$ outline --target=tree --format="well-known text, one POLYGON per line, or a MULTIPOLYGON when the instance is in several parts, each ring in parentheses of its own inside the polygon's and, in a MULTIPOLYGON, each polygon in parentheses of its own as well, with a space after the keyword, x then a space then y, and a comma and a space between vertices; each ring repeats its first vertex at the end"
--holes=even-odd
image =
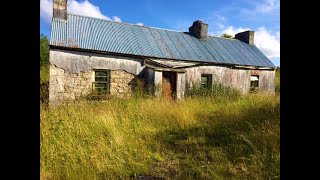
POLYGON ((232 35, 225 33, 221 35, 221 37, 228 38, 234 38, 232 35))
POLYGON ((40 36, 40 66, 41 66, 45 65, 49 63, 49 41, 46 35, 42 34, 40 36))

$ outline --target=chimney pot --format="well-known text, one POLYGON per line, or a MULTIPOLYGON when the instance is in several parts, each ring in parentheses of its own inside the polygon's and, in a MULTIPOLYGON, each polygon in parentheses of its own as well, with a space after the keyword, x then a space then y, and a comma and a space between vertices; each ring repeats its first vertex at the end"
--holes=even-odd
POLYGON ((204 23, 200 20, 196 20, 198 21, 194 21, 192 26, 190 27, 189 28, 189 33, 198 38, 199 39, 207 40, 205 39, 207 39, 208 29, 208 24, 204 23))
POLYGON ((239 40, 248 44, 254 44, 254 31, 243 31, 245 32, 241 32, 235 35, 235 38, 239 40))
POLYGON ((56 18, 65 19, 66 21, 67 17, 67 0, 53 0, 53 17, 56 18))

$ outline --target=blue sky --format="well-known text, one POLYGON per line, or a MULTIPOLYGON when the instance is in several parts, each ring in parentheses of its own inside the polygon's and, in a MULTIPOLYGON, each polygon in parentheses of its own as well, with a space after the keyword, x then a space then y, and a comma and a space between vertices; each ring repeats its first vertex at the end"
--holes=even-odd
MULTIPOLYGON (((233 34, 249 29, 255 31, 255 44, 276 66, 280 66, 280 0, 229 0, 225 1, 211 0, 200 0, 196 1, 192 0, 103 0, 68 0, 68 12, 70 13, 95 17, 115 21, 141 25, 169 29, 183 31, 187 31, 194 21, 200 19, 209 25, 209 35, 219 36, 224 33, 233 34)), ((40 0, 40 32, 49 36, 51 23, 52 11, 52 0, 40 0)))

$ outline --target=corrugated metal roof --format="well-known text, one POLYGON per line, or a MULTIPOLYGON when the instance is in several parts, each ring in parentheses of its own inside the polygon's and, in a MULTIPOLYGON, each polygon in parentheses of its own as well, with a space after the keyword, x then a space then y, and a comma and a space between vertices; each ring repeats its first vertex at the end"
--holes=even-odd
POLYGON ((148 27, 110 21, 94 18, 76 15, 68 14, 68 20, 53 18, 51 34, 50 45, 56 46, 76 48, 109 52, 169 59, 209 62, 228 64, 245 65, 261 67, 276 67, 255 45, 250 45, 235 39, 230 39, 208 36, 207 40, 200 40, 186 32, 180 32, 148 27))

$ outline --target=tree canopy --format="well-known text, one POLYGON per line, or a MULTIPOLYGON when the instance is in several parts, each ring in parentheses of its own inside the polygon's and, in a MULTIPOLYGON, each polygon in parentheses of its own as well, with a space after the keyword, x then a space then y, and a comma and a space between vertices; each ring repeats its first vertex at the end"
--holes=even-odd
POLYGON ((232 35, 225 33, 221 35, 221 37, 228 38, 234 38, 232 35))
POLYGON ((49 41, 46 35, 42 34, 40 36, 40 66, 44 65, 49 63, 49 41))

